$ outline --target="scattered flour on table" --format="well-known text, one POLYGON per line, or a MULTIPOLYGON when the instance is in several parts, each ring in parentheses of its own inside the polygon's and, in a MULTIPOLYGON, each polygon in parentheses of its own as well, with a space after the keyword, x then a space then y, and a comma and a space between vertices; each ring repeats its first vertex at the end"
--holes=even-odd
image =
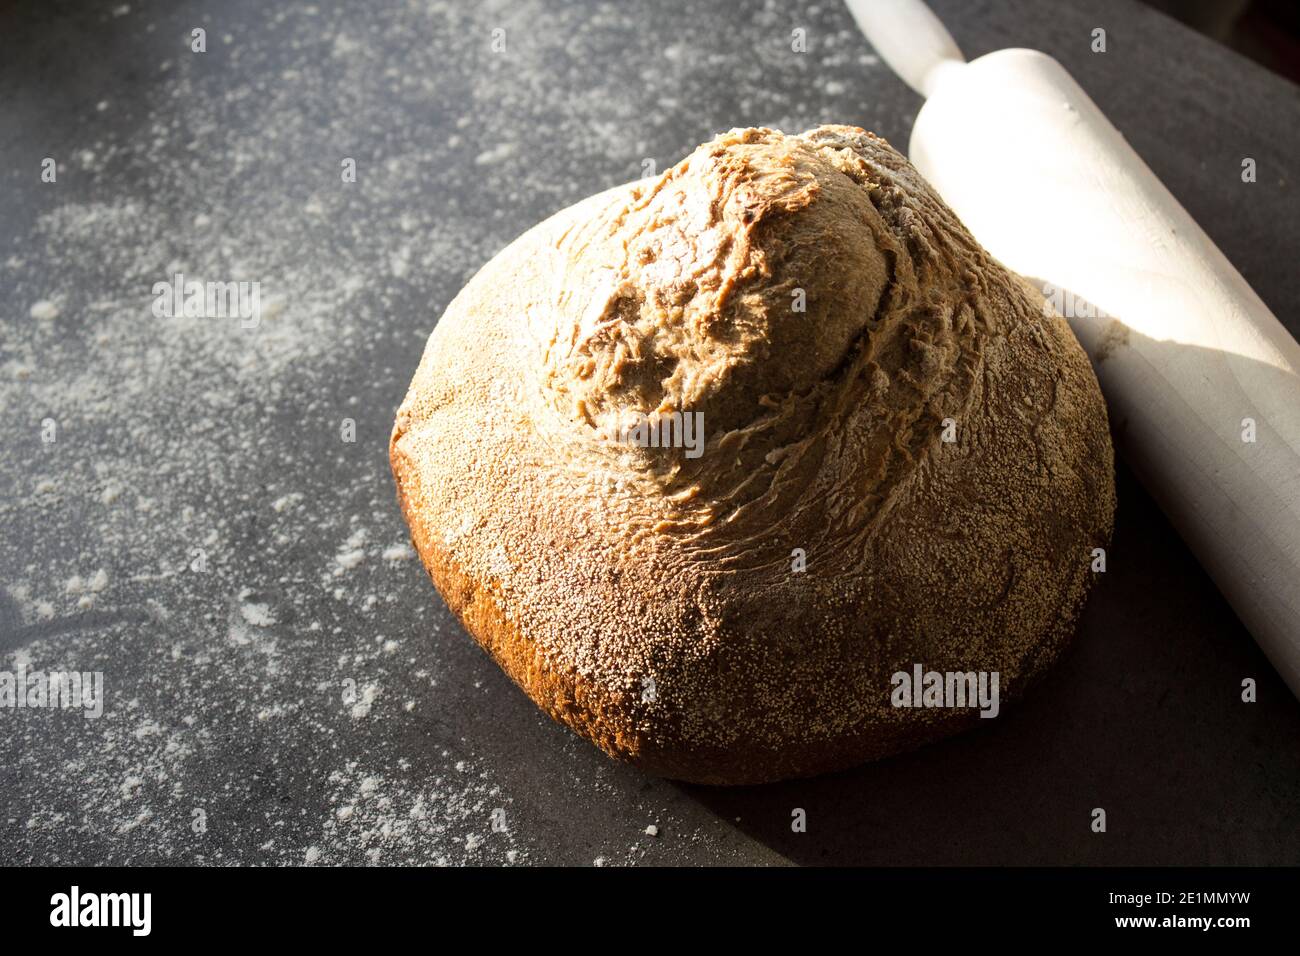
MULTIPOLYGON (((429 640, 435 598, 407 545, 384 455, 391 415, 414 368, 413 350, 457 287, 508 238, 502 227, 452 201, 414 203, 436 170, 459 162, 445 136, 419 134, 430 87, 418 78, 446 72, 445 62, 398 72, 388 52, 423 23, 428 13, 384 4, 347 42, 332 39, 351 18, 306 7, 267 13, 272 37, 252 28, 224 46, 225 69, 255 75, 283 59, 275 84, 212 82, 184 46, 184 30, 158 68, 165 77, 142 102, 92 101, 88 137, 65 158, 29 233, 1 253, 0 442, 22 452, 0 458, 0 629, 18 627, 19 650, 0 632, 0 666, 104 672, 106 705, 98 720, 73 711, 5 713, 0 762, 18 776, 5 798, 4 858, 55 863, 196 862, 505 862, 528 859, 527 848, 489 830, 491 807, 510 804, 488 772, 458 775, 428 741, 427 710, 402 705, 428 696, 437 649, 429 640), (187 281, 256 281, 260 284, 261 322, 156 316, 154 286, 180 272, 187 281), (357 156, 358 182, 341 182, 339 160, 357 156), (355 443, 337 438, 344 417, 358 423, 355 443), (334 805, 354 789, 348 828, 334 805)), ((146 28, 145 16, 122 7, 112 12, 124 29, 146 28)))
POLYGON ((60 307, 56 302, 45 299, 34 302, 30 309, 30 314, 31 318, 39 321, 51 321, 58 317, 60 313, 60 307))

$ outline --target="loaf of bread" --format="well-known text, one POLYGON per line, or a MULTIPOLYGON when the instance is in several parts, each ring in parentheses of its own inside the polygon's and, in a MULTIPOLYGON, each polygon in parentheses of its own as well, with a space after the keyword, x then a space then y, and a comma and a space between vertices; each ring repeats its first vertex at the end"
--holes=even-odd
POLYGON ((661 176, 593 196, 533 228, 488 263, 452 302, 434 330, 393 429, 390 458, 411 536, 437 588, 474 638, 542 709, 611 755, 667 777, 712 784, 754 783, 825 772, 912 748, 979 721, 974 706, 899 706, 898 673, 996 674, 1003 704, 1021 695, 1067 646, 1094 572, 1094 550, 1108 545, 1115 501, 1106 410, 1090 365, 1066 325, 1024 281, 990 258, 908 162, 881 139, 854 127, 826 126, 796 136, 765 129, 734 130, 702 146, 661 176))

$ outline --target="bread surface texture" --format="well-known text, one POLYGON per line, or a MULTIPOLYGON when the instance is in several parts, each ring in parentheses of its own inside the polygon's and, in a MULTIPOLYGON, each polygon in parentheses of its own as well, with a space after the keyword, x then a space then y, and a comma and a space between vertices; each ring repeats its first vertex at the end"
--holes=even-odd
POLYGON ((974 708, 893 706, 896 672, 997 672, 1002 704, 1022 695, 1069 643, 1092 577, 1093 549, 1108 545, 1115 503, 1112 453, 1103 398, 1083 350, 1041 296, 984 251, 910 164, 880 138, 856 128, 827 125, 797 136, 764 129, 733 130, 702 146, 661 176, 595 195, 534 227, 488 263, 445 310, 398 413, 389 451, 402 508, 432 581, 469 632, 542 709, 613 756, 663 776, 709 784, 755 783, 826 772, 912 748, 980 721, 974 708))

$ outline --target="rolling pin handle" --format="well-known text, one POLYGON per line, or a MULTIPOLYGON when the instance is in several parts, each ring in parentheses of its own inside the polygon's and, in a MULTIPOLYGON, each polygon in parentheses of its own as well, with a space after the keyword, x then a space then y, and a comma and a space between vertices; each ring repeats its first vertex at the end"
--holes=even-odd
POLYGON ((954 40, 941 22, 922 0, 847 0, 847 6, 862 31, 888 66, 915 91, 928 98, 933 95, 938 86, 964 66, 965 60, 954 40))

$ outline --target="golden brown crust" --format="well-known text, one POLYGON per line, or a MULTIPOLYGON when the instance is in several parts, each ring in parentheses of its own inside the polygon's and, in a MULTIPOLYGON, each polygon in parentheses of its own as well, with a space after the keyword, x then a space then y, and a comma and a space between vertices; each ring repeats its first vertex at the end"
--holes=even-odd
POLYGON ((513 681, 548 715, 573 729, 611 755, 633 759, 638 756, 637 741, 621 734, 619 709, 595 684, 583 680, 573 669, 555 666, 506 616, 488 584, 468 576, 438 539, 429 534, 426 523, 413 513, 407 488, 418 486, 418 473, 398 450, 395 433, 390 458, 397 484, 399 501, 417 549, 430 576, 452 612, 513 681))
POLYGON ((629 186, 588 200, 537 226, 486 266, 449 307, 433 335, 394 429, 390 454, 404 513, 431 578, 467 629, 538 706, 609 753, 662 775, 706 783, 751 783, 822 772, 918 746, 977 720, 973 711, 893 708, 890 676, 898 670, 997 671, 1004 703, 1019 696, 1065 647, 1087 592, 1091 549, 1108 543, 1114 504, 1113 469, 1104 405, 1087 360, 1060 317, 1045 315, 1040 298, 985 253, 900 155, 862 130, 825 126, 799 138, 761 130, 736 131, 706 145, 651 186, 629 186), (705 408, 706 455, 613 446, 600 433, 602 419, 686 410, 705 408), (786 308, 796 287, 812 302, 806 314, 786 308), (806 554, 807 571, 791 568, 794 548, 806 554), (957 441, 941 440, 946 421, 955 424, 957 441))

